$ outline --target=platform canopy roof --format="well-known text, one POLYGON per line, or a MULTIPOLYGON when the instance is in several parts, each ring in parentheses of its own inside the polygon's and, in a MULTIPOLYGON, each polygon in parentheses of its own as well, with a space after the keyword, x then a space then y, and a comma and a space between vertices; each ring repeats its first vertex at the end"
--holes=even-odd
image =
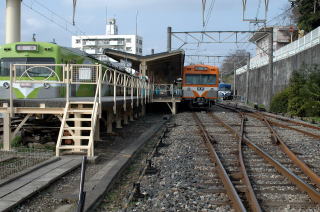
POLYGON ((184 63, 185 54, 183 50, 178 50, 169 52, 165 52, 143 56, 128 53, 111 49, 104 49, 104 54, 109 57, 117 61, 123 60, 131 62, 133 69, 138 70, 142 73, 145 71, 147 76, 155 83, 171 83, 178 78, 181 77, 184 63))

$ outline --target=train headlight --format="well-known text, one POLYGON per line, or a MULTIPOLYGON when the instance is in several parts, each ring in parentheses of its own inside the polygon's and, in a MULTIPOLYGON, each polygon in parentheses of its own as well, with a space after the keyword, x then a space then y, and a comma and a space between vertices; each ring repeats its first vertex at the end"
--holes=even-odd
POLYGON ((4 82, 3 85, 3 86, 5 89, 9 89, 10 88, 10 84, 8 82, 4 82))
POLYGON ((50 84, 46 83, 43 84, 43 85, 45 89, 49 89, 50 88, 50 84))

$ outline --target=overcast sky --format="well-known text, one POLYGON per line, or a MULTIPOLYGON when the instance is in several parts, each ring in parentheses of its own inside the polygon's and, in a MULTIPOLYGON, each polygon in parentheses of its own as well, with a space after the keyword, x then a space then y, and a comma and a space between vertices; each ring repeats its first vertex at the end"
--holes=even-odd
MULTIPOLYGON (((36 33, 37 41, 51 42, 54 38, 58 44, 65 46, 71 46, 71 35, 78 34, 80 29, 87 35, 105 34, 106 12, 107 7, 107 18, 116 18, 119 29, 119 34, 135 34, 136 22, 136 15, 138 10, 138 34, 143 36, 144 42, 143 50, 144 54, 149 54, 152 48, 157 52, 166 51, 167 27, 171 25, 174 31, 188 31, 202 30, 201 0, 78 0, 75 19, 76 28, 66 22, 72 22, 72 0, 23 0, 22 11, 22 41, 28 41, 32 40, 32 34, 36 33), (49 9, 64 19, 58 17, 48 10, 49 9), (48 19, 38 14, 39 12, 46 16, 48 19), (53 22, 59 23, 58 26, 53 22)), ((210 18, 205 30, 243 30, 254 29, 248 22, 242 22, 242 0, 207 0, 207 10, 208 12, 211 1, 215 1, 210 18)), ((254 48, 246 45, 218 45, 184 46, 191 51, 195 49, 204 53, 213 52, 212 54, 225 54, 238 48, 254 48)), ((264 17, 264 0, 247 0, 247 8, 246 18, 264 17)), ((288 4, 288 0, 270 0, 268 15, 268 20, 284 11, 285 6, 288 4)), ((4 43, 5 0, 0 1, 0 2, 0 44, 4 43)), ((173 45, 176 48, 181 44, 175 39, 173 45)))

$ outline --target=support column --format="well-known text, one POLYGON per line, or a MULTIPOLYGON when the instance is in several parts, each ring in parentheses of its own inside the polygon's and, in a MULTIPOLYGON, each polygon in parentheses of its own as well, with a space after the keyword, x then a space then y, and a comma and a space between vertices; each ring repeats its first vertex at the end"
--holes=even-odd
POLYGON ((122 128, 121 121, 122 121, 121 116, 121 112, 118 111, 116 115, 116 127, 117 129, 121 129, 122 128))
POLYGON ((175 115, 176 115, 177 111, 176 106, 176 101, 173 101, 172 104, 172 114, 175 115))
POLYGON ((135 108, 137 109, 133 110, 133 115, 134 119, 138 119, 139 117, 139 108, 135 108))
POLYGON ((141 104, 142 105, 138 108, 136 109, 138 109, 137 112, 138 118, 141 118, 142 116, 142 109, 143 105, 141 104))
POLYGON ((95 132, 94 136, 94 140, 101 140, 100 137, 100 120, 98 116, 97 118, 95 127, 94 131, 95 129, 94 133, 95 132))
POLYGON ((3 149, 7 151, 11 149, 11 142, 10 144, 11 140, 11 120, 10 113, 4 113, 3 122, 3 149))
POLYGON ((147 69, 147 65, 145 60, 144 59, 140 65, 140 70, 142 74, 142 76, 146 76, 147 69))
POLYGON ((143 118, 146 114, 146 105, 144 104, 142 104, 141 109, 141 115, 143 118))
POLYGON ((112 127, 113 122, 113 118, 114 114, 113 116, 113 111, 110 112, 109 110, 107 113, 107 134, 111 134, 113 133, 112 129, 113 125, 112 127))
POLYGON ((129 116, 128 111, 125 111, 123 115, 123 117, 124 123, 122 124, 127 125, 129 124, 128 119, 128 114, 129 116))
POLYGON ((20 42, 21 38, 21 0, 6 0, 6 14, 5 33, 5 42, 6 44, 16 42, 20 42))
POLYGON ((132 107, 129 112, 129 119, 130 121, 134 121, 134 117, 133 119, 134 113, 132 107))

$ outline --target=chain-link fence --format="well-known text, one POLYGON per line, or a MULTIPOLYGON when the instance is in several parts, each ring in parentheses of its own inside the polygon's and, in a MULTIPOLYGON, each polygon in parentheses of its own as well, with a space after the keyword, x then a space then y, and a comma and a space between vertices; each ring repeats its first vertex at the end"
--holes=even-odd
POLYGON ((23 148, 16 148, 16 149, 8 151, 0 150, 0 179, 4 179, 9 177, 37 164, 38 164, 54 156, 54 152, 50 150, 45 149, 23 148))

